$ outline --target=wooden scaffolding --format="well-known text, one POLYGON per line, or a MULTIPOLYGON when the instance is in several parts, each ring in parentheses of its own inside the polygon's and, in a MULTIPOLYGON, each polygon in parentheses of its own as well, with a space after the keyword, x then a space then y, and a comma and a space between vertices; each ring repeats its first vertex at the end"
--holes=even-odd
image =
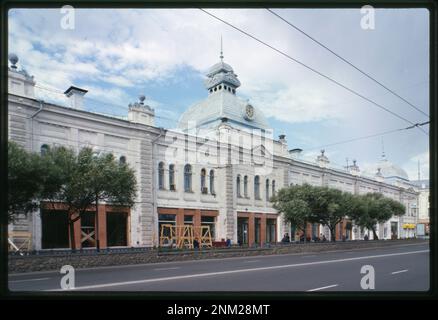
POLYGON ((162 224, 160 232, 160 247, 175 247, 180 249, 185 248, 194 249, 194 239, 198 240, 199 247, 212 247, 212 241, 211 234, 209 226, 178 225, 177 226, 170 224, 162 224))

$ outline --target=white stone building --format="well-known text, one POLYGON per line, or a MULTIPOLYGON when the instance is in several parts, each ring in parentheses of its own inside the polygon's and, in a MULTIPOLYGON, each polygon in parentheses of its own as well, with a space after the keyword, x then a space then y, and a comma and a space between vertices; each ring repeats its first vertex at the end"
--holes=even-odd
POLYGON ((416 180, 410 181, 416 185, 416 190, 419 194, 418 216, 418 220, 417 227, 419 236, 429 236, 430 232, 430 199, 429 180, 416 180))
MULTIPOLYGON (((58 145, 68 146, 77 150, 85 146, 93 147, 96 152, 111 152, 122 161, 126 161, 135 169, 139 186, 136 204, 132 209, 122 209, 104 205, 98 210, 99 236, 102 247, 121 246, 153 246, 158 244, 160 225, 164 223, 177 224, 210 225, 216 241, 229 238, 232 242, 252 245, 279 241, 284 233, 295 234, 294 228, 284 223, 268 199, 279 189, 294 184, 306 183, 333 187, 352 193, 380 192, 405 204, 408 210, 404 216, 394 218, 378 227, 379 237, 387 239, 393 237, 413 237, 415 232, 402 226, 417 223, 418 194, 413 188, 402 169, 388 162, 382 164, 370 175, 362 174, 355 162, 351 167, 339 169, 332 167, 324 152, 312 163, 301 159, 300 149, 289 150, 285 135, 274 139, 272 130, 260 109, 239 97, 237 92, 240 83, 233 69, 222 60, 210 69, 205 82, 206 98, 188 109, 181 117, 177 129, 164 129, 154 126, 154 110, 145 103, 144 95, 135 104, 130 104, 127 118, 123 119, 87 111, 84 102, 86 90, 72 86, 65 91, 67 102, 64 106, 37 100, 34 93, 35 80, 16 66, 18 58, 12 56, 9 71, 9 138, 33 152, 43 152, 48 147, 58 145)), ((32 248, 36 250, 69 247, 68 232, 62 207, 53 213, 42 205, 39 211, 22 217, 10 226, 11 238, 16 230, 26 230, 32 234, 32 248)), ((91 211, 89 218, 78 221, 75 228, 77 247, 90 246, 86 236, 94 228, 95 213, 91 211)), ((362 239, 365 232, 345 221, 337 230, 336 238, 362 239)), ((315 224, 306 232, 309 237, 323 233, 330 238, 327 228, 315 224)))

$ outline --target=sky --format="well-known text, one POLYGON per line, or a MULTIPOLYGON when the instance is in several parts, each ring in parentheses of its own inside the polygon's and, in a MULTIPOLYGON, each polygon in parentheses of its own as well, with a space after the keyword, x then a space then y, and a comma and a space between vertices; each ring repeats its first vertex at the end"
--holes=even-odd
MULTIPOLYGON (((147 104, 155 108, 157 126, 174 129, 181 114, 193 104, 207 97, 207 92, 203 83, 207 69, 219 61, 221 36, 223 40, 224 61, 232 66, 242 84, 237 90, 238 95, 248 100, 264 113, 274 131, 274 136, 285 134, 290 149, 301 148, 306 158, 314 159, 324 148, 333 166, 343 166, 355 159, 363 172, 379 160, 383 150, 390 161, 405 169, 411 179, 417 179, 419 160, 421 180, 429 177, 429 136, 416 128, 353 142, 326 146, 335 143, 406 127, 410 124, 384 111, 232 28, 197 9, 75 9, 74 14, 74 29, 61 28, 61 21, 66 14, 57 9, 11 9, 9 13, 9 51, 18 54, 18 65, 35 77, 37 96, 47 101, 66 103, 62 94, 71 84, 88 90, 85 105, 87 110, 126 117, 129 103, 137 102, 139 94, 145 94, 147 104)), ((374 29, 362 29, 361 22, 363 15, 359 9, 273 9, 280 15, 399 94, 424 112, 429 115, 429 12, 425 9, 375 9, 374 29)), ((428 122, 428 117, 414 109, 264 9, 207 9, 212 13, 376 102, 414 123, 428 122)), ((423 127, 428 133, 429 125, 423 127)))

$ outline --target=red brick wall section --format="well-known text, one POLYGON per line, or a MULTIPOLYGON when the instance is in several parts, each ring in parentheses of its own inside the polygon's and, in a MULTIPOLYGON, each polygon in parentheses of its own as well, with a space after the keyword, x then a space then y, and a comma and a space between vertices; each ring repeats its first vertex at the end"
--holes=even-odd
POLYGON ((250 245, 254 244, 255 240, 255 222, 254 213, 250 213, 249 215, 248 224, 248 241, 249 245, 250 245))
MULTIPOLYGON (((106 221, 107 223, 106 215, 112 212, 125 212, 128 214, 127 225, 127 229, 128 247, 130 244, 130 208, 126 207, 106 205, 107 204, 100 204, 98 208, 99 232, 100 248, 107 248, 107 228, 106 221)), ((74 228, 76 249, 82 249, 81 240, 82 236, 81 231, 81 223, 80 219, 74 222, 74 228)), ((68 206, 63 203, 53 203, 41 202, 41 208, 48 210, 67 210, 68 206)), ((94 206, 93 206, 89 208, 88 207, 87 211, 96 211, 94 206)), ((69 235, 69 243, 70 241, 70 234, 69 235)), ((68 232, 70 232, 70 228, 68 232)))
MULTIPOLYGON (((263 213, 241 212, 237 212, 237 216, 241 218, 248 218, 248 238, 249 246, 253 245, 255 241, 255 217, 260 218, 260 241, 262 245, 266 242, 266 219, 277 219, 277 216, 275 215, 263 213)), ((278 226, 276 222, 275 226, 276 230, 275 235, 275 241, 277 241, 277 230, 278 226)))
POLYGON ((107 223, 105 205, 99 205, 98 208, 98 215, 99 231, 98 237, 100 244, 100 248, 106 248, 107 246, 107 223))
POLYGON ((260 226, 260 240, 262 245, 264 245, 266 241, 266 215, 261 215, 260 226))

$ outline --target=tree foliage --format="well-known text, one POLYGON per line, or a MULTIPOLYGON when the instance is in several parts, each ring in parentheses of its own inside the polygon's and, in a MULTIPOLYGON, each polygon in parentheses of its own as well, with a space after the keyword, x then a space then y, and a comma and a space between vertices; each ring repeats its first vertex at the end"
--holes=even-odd
POLYGON ((43 187, 43 183, 44 167, 37 155, 29 153, 17 144, 9 140, 8 145, 8 219, 11 223, 17 215, 21 213, 27 214, 26 213, 34 211, 39 206, 37 199, 40 194, 43 187))
MULTIPOLYGON (((131 207, 134 203, 137 189, 134 171, 126 164, 122 164, 117 161, 112 154, 108 153, 96 154, 89 148, 82 148, 76 156, 73 150, 62 147, 55 147, 47 152, 43 157, 46 162, 51 169, 51 173, 49 175, 54 183, 53 187, 49 186, 45 193, 45 199, 53 205, 60 202, 66 205, 69 214, 70 238, 73 249, 75 248, 74 234, 73 230, 74 222, 80 219, 85 212, 94 206, 96 213, 96 228, 98 228, 97 210, 100 203, 104 202, 112 204, 131 207), (60 177, 56 174, 63 171, 60 177)), ((97 241, 98 250, 99 245, 97 241)))
POLYGON ((379 193, 369 193, 357 197, 360 204, 357 211, 352 214, 352 218, 355 222, 355 224, 363 228, 367 228, 373 232, 374 239, 379 239, 376 230, 376 225, 388 221, 393 216, 399 216, 404 214, 406 209, 404 205, 397 201, 386 197, 379 193))
POLYGON ((283 218, 285 222, 288 222, 295 226, 300 230, 304 232, 311 213, 311 210, 309 205, 307 199, 308 194, 307 185, 303 186, 292 186, 288 188, 284 188, 279 190, 275 196, 273 196, 271 200, 273 203, 274 208, 278 211, 283 213, 283 218))
POLYGON ((289 222, 304 232, 308 222, 313 223, 318 223, 326 226, 330 229, 332 241, 335 241, 335 235, 336 225, 345 219, 353 219, 358 226, 373 230, 376 239, 377 239, 376 228, 376 224, 384 222, 388 220, 395 215, 403 215, 405 211, 405 206, 394 200, 385 197, 381 194, 377 193, 369 193, 365 195, 355 195, 333 188, 317 186, 305 185, 296 185, 281 189, 272 199, 274 206, 278 211, 283 213, 285 222, 289 222))
POLYGON ((75 221, 79 220, 82 214, 94 207, 96 211, 100 202, 104 202, 110 204, 130 207, 134 205, 137 190, 137 186, 134 171, 125 163, 119 163, 111 153, 94 154, 91 148, 83 148, 77 154, 74 150, 64 147, 54 147, 49 149, 42 155, 27 152, 15 144, 9 143, 9 213, 12 218, 21 210, 28 211, 35 210, 42 200, 54 210, 59 203, 67 210, 69 218, 70 238, 73 250, 75 247, 73 227, 75 221))

